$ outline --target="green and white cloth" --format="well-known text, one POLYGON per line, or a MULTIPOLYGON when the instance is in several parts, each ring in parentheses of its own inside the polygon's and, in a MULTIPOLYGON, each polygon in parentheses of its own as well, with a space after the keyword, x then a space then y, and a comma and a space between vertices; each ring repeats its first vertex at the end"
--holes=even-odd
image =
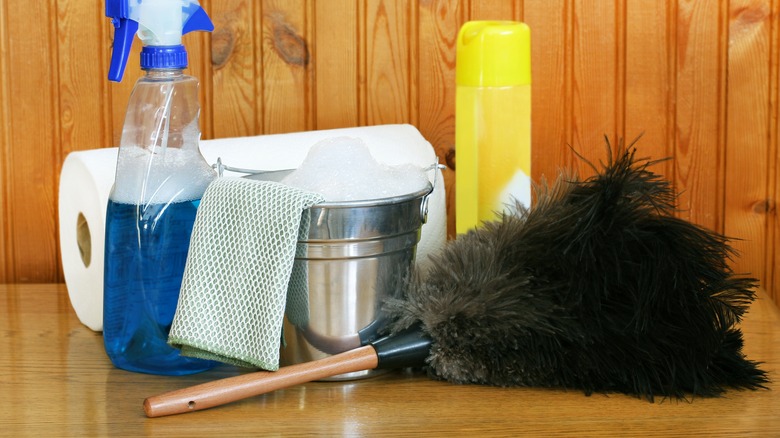
POLYGON ((219 178, 210 184, 201 201, 194 226, 177 309, 169 335, 169 344, 181 349, 183 355, 275 371, 279 366, 279 352, 285 309, 288 305, 288 317, 306 323, 308 311, 305 267, 300 266, 293 270, 297 241, 308 235, 309 215, 304 213, 309 207, 324 200, 320 195, 273 182, 234 178, 219 178))

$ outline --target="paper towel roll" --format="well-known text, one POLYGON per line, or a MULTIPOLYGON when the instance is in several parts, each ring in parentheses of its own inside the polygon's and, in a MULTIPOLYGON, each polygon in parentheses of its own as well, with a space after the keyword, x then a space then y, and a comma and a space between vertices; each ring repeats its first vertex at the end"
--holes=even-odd
POLYGON ((113 183, 116 163, 117 148, 74 152, 68 155, 62 167, 59 190, 59 221, 61 257, 64 275, 72 305, 80 321, 90 329, 98 331, 102 330, 103 293, 104 237, 106 209, 109 193, 113 183))
MULTIPOLYGON (((61 172, 59 199, 61 256, 65 278, 71 302, 81 322, 93 330, 102 330, 103 274, 105 216, 108 197, 115 175, 117 148, 105 148, 71 153, 66 159, 61 172)), ((262 170, 275 170, 297 168, 303 161, 310 147, 322 140, 335 137, 346 136, 362 139, 378 162, 393 165, 411 163, 425 168, 436 161, 435 151, 416 128, 410 125, 380 125, 372 126, 211 140, 202 141, 200 145, 202 153, 208 162, 214 164, 219 157, 226 166, 262 170)), ((446 240, 446 195, 441 171, 437 170, 428 174, 435 187, 428 200, 428 219, 422 228, 417 250, 417 264, 424 272, 429 264, 428 255, 438 250, 446 240)), ((225 176, 241 176, 241 174, 226 172, 225 176)))

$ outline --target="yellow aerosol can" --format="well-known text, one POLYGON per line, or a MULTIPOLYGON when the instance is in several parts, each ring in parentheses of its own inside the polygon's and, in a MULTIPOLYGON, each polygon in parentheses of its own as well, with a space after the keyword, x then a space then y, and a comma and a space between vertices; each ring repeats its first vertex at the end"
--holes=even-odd
POLYGON ((459 235, 479 225, 484 221, 495 219, 508 209, 513 209, 517 201, 529 208, 531 203, 531 68, 530 29, 525 23, 512 21, 469 21, 461 27, 457 40, 456 75, 456 230, 459 235))

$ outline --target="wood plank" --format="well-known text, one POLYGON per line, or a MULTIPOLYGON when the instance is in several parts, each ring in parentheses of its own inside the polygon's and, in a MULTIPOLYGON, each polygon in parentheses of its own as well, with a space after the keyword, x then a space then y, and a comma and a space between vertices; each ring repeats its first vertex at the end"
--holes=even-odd
POLYGON ((56 203, 55 172, 59 163, 59 109, 57 87, 56 3, 52 0, 47 2, 7 2, 5 21, 9 38, 7 42, 8 96, 10 110, 7 127, 11 141, 9 152, 5 158, 9 166, 5 181, 8 197, 7 227, 10 231, 12 265, 8 281, 23 282, 48 281, 59 277, 56 237, 56 203))
MULTIPOLYGON (((69 153, 74 151, 99 148, 108 145, 111 137, 110 108, 108 104, 108 87, 105 72, 108 68, 101 62, 83 62, 84 53, 103 53, 103 9, 100 4, 87 2, 57 2, 57 31, 59 55, 58 59, 60 134, 59 151, 60 160, 55 163, 55 188, 59 186, 59 178, 62 162, 69 153)), ((57 238, 57 253, 59 262, 59 238, 57 238)))
POLYGON ((430 438, 449 437, 537 436, 541 437, 622 436, 682 436, 695 435, 711 437, 780 436, 780 383, 776 377, 780 371, 780 312, 761 291, 742 324, 747 358, 763 362, 759 366, 769 374, 768 390, 729 390, 720 397, 692 397, 682 400, 657 398, 654 403, 620 394, 585 396, 582 391, 535 388, 503 388, 479 385, 457 385, 432 379, 421 371, 393 371, 368 379, 344 382, 312 382, 220 407, 166 418, 145 419, 141 405, 145 397, 248 372, 228 365, 190 376, 169 377, 127 372, 114 368, 105 356, 101 336, 81 325, 69 305, 65 285, 0 285, 0 377, 5 405, 0 420, 0 430, 9 437, 89 436, 183 436, 406 437, 430 438))
POLYGON ((254 8, 259 7, 258 3, 250 0, 223 0, 212 2, 211 6, 215 28, 212 38, 212 57, 213 73, 211 81, 213 132, 215 138, 246 136, 259 134, 256 113, 257 92, 255 50, 257 37, 254 32, 254 8))
POLYGON ((357 93, 358 126, 367 126, 367 102, 368 98, 367 69, 367 55, 368 51, 367 44, 367 5, 365 1, 358 1, 357 4, 357 72, 358 76, 357 93))
MULTIPOLYGON (((203 0, 202 4, 213 17, 239 9, 239 26, 218 25, 225 32, 216 39, 201 33, 184 37, 192 60, 189 72, 201 80, 201 125, 204 138, 368 124, 406 122, 416 124, 446 163, 454 142, 454 39, 464 19, 522 19, 531 26, 533 51, 533 179, 556 177, 559 167, 575 167, 587 174, 587 166, 571 153, 569 144, 595 163, 605 158, 602 135, 633 137, 640 130, 647 132, 640 143, 641 156, 675 155, 663 173, 672 178, 681 195, 682 217, 745 240, 735 244, 744 253, 734 267, 760 276, 769 288, 778 282, 775 248, 780 236, 775 204, 780 188, 778 148, 780 29, 780 0, 682 0, 615 2, 588 0, 423 0, 297 1, 203 0), (241 52, 226 50, 227 32, 242 32, 241 52), (295 55, 308 52, 308 64, 295 63, 295 55), (211 65, 228 60, 222 68, 211 65)), ((105 81, 113 31, 101 4, 84 5, 71 2, 2 0, 0 6, 0 197, 0 281, 55 281, 60 277, 56 238, 56 189, 61 161, 69 150, 118 144, 130 91, 141 72, 138 66, 139 41, 135 44, 122 85, 105 81), (74 62, 79 52, 100 53, 96 62, 74 62)))
POLYGON ((310 4, 307 0, 263 0, 262 5, 262 30, 262 41, 255 44, 261 45, 263 54, 262 75, 257 78, 262 81, 263 111, 263 133, 277 133, 301 131, 313 129, 314 119, 312 112, 313 94, 313 78, 311 72, 311 32, 308 13, 310 4))
POLYGON ((490 1, 486 2, 482 1, 473 1, 469 3, 469 20, 473 21, 480 20, 515 20, 517 16, 519 5, 517 1, 490 1))
POLYGON ((770 10, 768 2, 759 0, 733 0, 729 3, 728 104, 724 227, 726 235, 741 239, 733 244, 742 256, 734 260, 734 270, 739 273, 750 273, 758 278, 765 284, 766 276, 764 261, 766 254, 766 228, 770 202, 767 195, 768 170, 769 95, 770 30, 769 26, 770 10))
POLYGON ((455 179, 456 175, 455 158, 455 101, 456 41, 458 32, 463 21, 463 11, 457 0, 441 0, 441 1, 422 3, 419 10, 419 65, 418 81, 420 85, 418 102, 419 112, 419 129, 425 138, 432 144, 441 163, 447 165, 448 169, 443 172, 448 207, 447 226, 449 237, 455 237, 455 179))
POLYGON ((726 134, 721 114, 725 109, 726 58, 722 56, 721 17, 723 12, 718 2, 701 2, 693 0, 681 0, 678 4, 676 19, 676 54, 675 121, 673 127, 675 131, 674 159, 675 173, 675 187, 681 194, 679 200, 680 216, 713 230, 722 231, 723 167, 724 142, 720 140, 726 134))
MULTIPOLYGON (((83 62, 85 53, 103 53, 102 40, 103 9, 100 4, 79 2, 57 2, 58 47, 59 51, 58 62, 60 121, 60 154, 63 158, 72 151, 99 148, 107 145, 111 134, 108 120, 110 116, 108 106, 104 103, 107 96, 106 78, 103 73, 108 68, 97 62, 83 62)), ((57 174, 61 163, 57 163, 57 174)))
MULTIPOLYGON (((199 31, 190 33, 182 37, 182 41, 188 52, 189 67, 185 70, 185 74, 191 75, 199 79, 199 100, 201 109, 199 118, 201 134, 203 139, 214 138, 213 105, 213 89, 211 85, 213 81, 212 74, 212 53, 211 49, 212 39, 212 33, 199 31)), ((199 0, 201 6, 213 20, 213 9, 211 0, 199 0)), ((217 4, 224 3, 217 0, 217 4)))
POLYGON ((421 84, 419 75, 420 61, 419 57, 420 49, 419 22, 419 13, 421 6, 421 0, 410 0, 406 11, 408 18, 408 41, 409 39, 408 73, 409 91, 408 95, 409 105, 409 116, 408 123, 419 127, 420 109, 420 88, 429 86, 426 84, 421 84))
POLYGON ((410 33, 409 0, 398 1, 382 0, 367 0, 366 11, 366 59, 366 124, 370 125, 394 123, 409 123, 411 117, 410 84, 412 79, 409 64, 411 42, 409 38, 410 33))
POLYGON ((8 41, 10 37, 7 27, 7 2, 3 1, 0 4, 0 259, 0 284, 12 282, 13 253, 11 237, 10 206, 11 199, 10 186, 10 164, 11 144, 10 115, 11 111, 9 70, 8 47, 8 41))
POLYGON ((572 60, 573 50, 573 10, 567 0, 553 0, 542 2, 526 2, 524 10, 524 19, 531 29, 532 59, 532 180, 537 182, 544 178, 549 181, 554 181, 562 167, 568 167, 573 164, 572 155, 567 146, 572 144, 571 132, 572 102, 571 96, 573 76, 572 60))
POLYGON ((358 6, 357 2, 346 2, 342 0, 320 0, 315 3, 314 20, 315 35, 312 48, 316 70, 315 81, 316 97, 315 101, 316 129, 326 129, 355 126, 359 124, 359 84, 360 79, 358 71, 359 47, 358 6))
MULTIPOLYGON (((616 15, 616 3, 593 0, 585 0, 573 3, 573 54, 571 59, 573 71, 572 94, 572 147, 594 164, 606 159, 604 140, 606 134, 614 144, 620 135, 616 107, 622 106, 618 89, 618 75, 624 73, 618 71, 618 37, 616 15)), ((577 160, 574 166, 583 177, 593 172, 586 163, 577 160)))
MULTIPOLYGON (((673 101, 674 85, 673 31, 674 18, 670 16, 669 2, 659 2, 655 0, 640 0, 626 3, 625 16, 622 27, 625 32, 625 96, 623 126, 618 127, 626 144, 641 135, 642 137, 637 144, 637 156, 655 159, 665 159, 674 153, 673 138, 674 105, 673 101)), ((654 166, 652 170, 672 180, 674 170, 671 161, 654 166)))
POLYGON ((780 303, 780 254, 777 249, 780 245, 780 218, 778 214, 778 197, 780 193, 780 176, 778 172, 780 168, 780 111, 780 2, 774 0, 772 4, 771 25, 771 53, 769 90, 770 106, 770 121, 768 141, 769 145, 770 180, 769 193, 772 202, 767 230, 767 241, 770 245, 767 249, 765 260, 766 272, 766 280, 765 287, 776 303, 780 303))
POLYGON ((256 92, 255 113, 255 127, 259 134, 266 133, 265 120, 265 71, 264 66, 266 49, 261 39, 264 34, 263 28, 264 24, 263 15, 264 11, 262 2, 255 2, 253 21, 254 42, 255 52, 254 56, 255 60, 254 70, 255 72, 255 88, 256 92))

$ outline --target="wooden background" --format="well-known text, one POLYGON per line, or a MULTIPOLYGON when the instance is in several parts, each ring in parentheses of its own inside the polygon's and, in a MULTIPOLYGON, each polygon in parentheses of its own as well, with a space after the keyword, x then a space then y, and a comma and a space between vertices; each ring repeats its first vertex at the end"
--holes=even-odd
MULTIPOLYGON (((201 79, 203 138, 216 138, 387 123, 411 123, 418 128, 452 169, 446 172, 450 202, 456 173, 454 140, 455 40, 460 24, 469 19, 513 19, 528 22, 533 32, 533 177, 554 177, 561 166, 588 172, 569 147, 595 162, 606 157, 603 136, 632 139, 641 133, 640 156, 675 158, 657 167, 681 192, 681 216, 740 240, 734 244, 742 256, 734 262, 735 270, 756 275, 776 298, 780 276, 775 251, 779 237, 776 209, 778 190, 778 114, 780 62, 780 0, 439 0, 203 0, 217 28, 213 34, 187 35, 192 74, 201 79)), ((127 100, 138 71, 136 49, 123 84, 108 83, 106 77, 113 31, 99 1, 71 0, 0 0, 0 283, 62 281, 57 231, 57 186, 62 161, 70 151, 117 145, 127 100)))

